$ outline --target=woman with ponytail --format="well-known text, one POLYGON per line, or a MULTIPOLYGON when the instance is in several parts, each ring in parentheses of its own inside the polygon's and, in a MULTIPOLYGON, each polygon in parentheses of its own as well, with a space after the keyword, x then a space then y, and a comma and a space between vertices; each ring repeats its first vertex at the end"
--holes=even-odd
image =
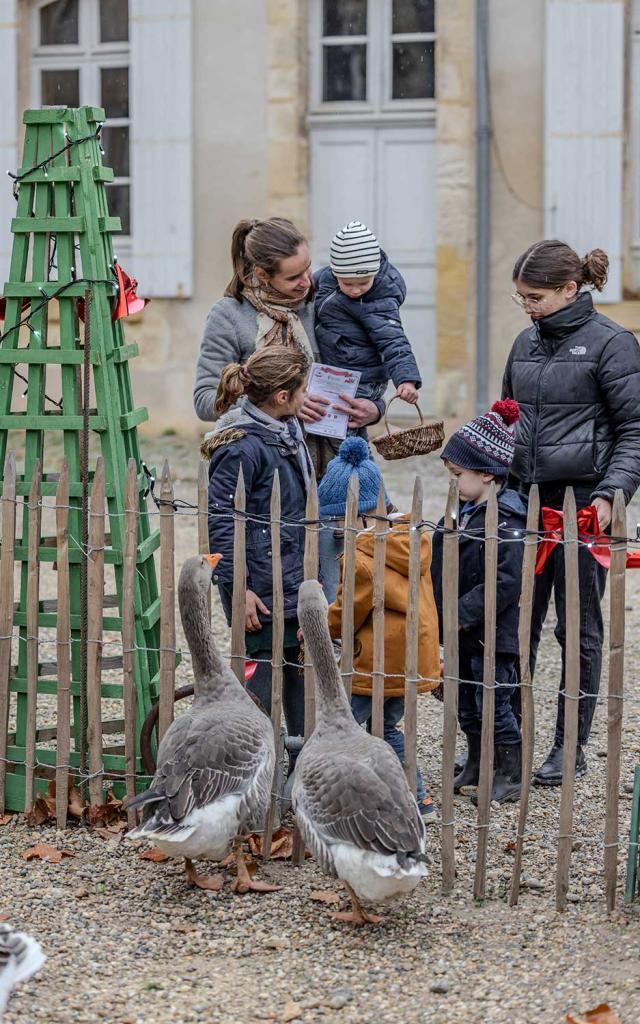
MULTIPOLYGON (((581 259, 569 245, 557 240, 545 240, 532 245, 516 261, 513 272, 514 298, 533 322, 517 336, 508 359, 503 382, 503 396, 517 400, 521 409, 512 473, 516 484, 525 494, 533 483, 539 484, 541 505, 562 510, 566 487, 573 487, 578 509, 594 504, 602 532, 610 527, 614 494, 620 488, 628 504, 640 483, 640 350, 633 334, 595 310, 590 289, 603 290, 610 264, 604 251, 596 248, 581 259)), ((579 549, 580 627, 580 687, 578 745, 575 774, 580 778, 587 770, 583 749, 589 737, 600 681, 603 639, 601 603, 606 583, 606 571, 582 544, 579 549)), ((558 620, 555 633, 563 653, 555 737, 551 752, 533 778, 538 785, 561 785, 564 736, 565 635, 565 583, 563 546, 557 546, 536 578, 531 639, 531 670, 533 674, 539 640, 553 592, 558 620)))
MULTIPOLYGON (((277 216, 264 220, 241 220, 233 231, 231 250, 233 276, 222 299, 215 303, 207 318, 197 366, 194 393, 195 412, 200 419, 209 422, 218 418, 214 403, 223 368, 230 363, 244 364, 253 352, 274 344, 280 345, 292 352, 302 352, 310 362, 318 356, 314 330, 314 312, 310 254, 306 239, 291 221, 277 216)), ((349 427, 360 428, 378 421, 384 410, 384 401, 374 402, 364 398, 351 399, 346 396, 341 401, 340 410, 350 415, 349 427)), ((307 394, 300 410, 301 422, 317 422, 325 414, 328 401, 307 394)), ((316 462, 316 471, 320 477, 324 468, 324 457, 316 462)), ((314 455, 318 442, 314 439, 314 455)))
POLYGON ((213 578, 219 586, 223 608, 230 625, 233 581, 234 523, 234 497, 241 467, 246 497, 246 538, 247 564, 245 622, 247 656, 259 663, 248 685, 269 712, 271 707, 272 611, 272 542, 270 520, 271 493, 276 469, 279 475, 281 502, 281 549, 285 623, 283 690, 283 704, 289 735, 304 735, 304 696, 302 671, 298 665, 297 616, 298 589, 303 580, 307 488, 313 467, 297 416, 305 402, 309 362, 304 352, 274 344, 251 355, 245 364, 231 363, 222 372, 215 403, 217 416, 221 416, 243 396, 245 401, 232 426, 209 435, 203 446, 203 454, 209 458, 209 549, 223 555, 213 578))

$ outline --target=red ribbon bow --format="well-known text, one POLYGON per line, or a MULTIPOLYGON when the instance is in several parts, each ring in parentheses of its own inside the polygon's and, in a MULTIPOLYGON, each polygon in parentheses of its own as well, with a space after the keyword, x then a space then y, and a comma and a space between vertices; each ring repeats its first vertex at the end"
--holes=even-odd
MULTIPOLYGON (((593 504, 577 511, 578 538, 583 542, 595 538, 589 545, 588 549, 599 564, 608 569, 611 561, 611 538, 601 534, 598 521, 597 510, 593 504)), ((544 537, 538 544, 535 573, 540 574, 549 556, 555 547, 563 538, 563 512, 552 508, 542 507, 542 521, 544 537)), ((626 568, 640 568, 640 551, 628 551, 626 557, 626 568)))

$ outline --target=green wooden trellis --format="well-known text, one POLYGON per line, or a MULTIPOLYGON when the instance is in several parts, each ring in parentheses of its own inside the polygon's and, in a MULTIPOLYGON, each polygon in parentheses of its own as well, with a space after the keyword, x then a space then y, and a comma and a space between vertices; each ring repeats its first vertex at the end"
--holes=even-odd
MULTIPOLYGON (((101 108, 84 107, 77 109, 26 110, 23 162, 16 179, 17 213, 10 226, 14 236, 9 278, 4 290, 6 301, 4 329, 0 346, 0 475, 4 472, 9 430, 23 432, 24 466, 17 479, 17 495, 24 497, 21 538, 16 542, 15 559, 21 563, 20 598, 15 607, 13 623, 19 632, 18 662, 12 671, 11 690, 17 694, 17 728, 8 745, 5 808, 18 811, 25 807, 25 769, 28 528, 27 500, 36 463, 42 466, 42 499, 56 495, 57 474, 47 471, 47 441, 53 431, 62 432, 64 455, 69 465, 69 536, 82 537, 83 449, 82 367, 87 333, 79 320, 79 303, 89 291, 89 359, 96 404, 87 417, 92 438, 104 460, 105 486, 110 531, 106 539, 105 562, 114 566, 116 594, 105 596, 104 630, 121 634, 125 483, 128 459, 136 460, 140 509, 144 511, 145 477, 141 467, 136 426, 148 418, 145 408, 134 408, 128 363, 138 346, 125 343, 122 322, 111 320, 116 286, 111 234, 120 230, 120 219, 109 216, 105 184, 113 180, 113 172, 101 164, 100 126, 105 116, 101 108), (59 347, 47 345, 49 298, 55 292, 59 309, 59 347), (61 407, 54 407, 45 392, 47 369, 59 366, 62 396, 61 407), (27 376, 26 411, 15 411, 16 369, 20 366, 27 376)), ((135 634, 136 736, 158 693, 160 605, 153 558, 160 534, 150 529, 148 516, 139 515, 135 601, 135 634)), ((81 547, 69 544, 73 719, 71 765, 80 767, 81 617, 81 547)), ((39 655, 38 694, 56 693, 56 666, 39 655)), ((42 628, 57 626, 56 601, 39 601, 38 623, 42 628)), ((104 771, 115 776, 126 768, 123 754, 104 753, 104 771)), ((55 558, 55 542, 40 536, 39 560, 51 563, 55 558)), ((37 743, 37 763, 55 765, 56 751, 37 743)), ((122 684, 102 683, 102 697, 122 698, 122 684)), ((36 789, 47 783, 36 772, 36 789)), ((137 749, 136 774, 142 772, 137 749)), ((85 486, 91 490, 92 473, 85 486)))

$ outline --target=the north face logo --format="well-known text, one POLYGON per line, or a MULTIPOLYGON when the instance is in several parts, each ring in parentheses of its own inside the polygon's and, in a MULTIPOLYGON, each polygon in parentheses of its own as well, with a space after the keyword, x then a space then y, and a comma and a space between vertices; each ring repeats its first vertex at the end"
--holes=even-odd
POLYGON ((579 355, 585 355, 587 350, 585 346, 575 346, 569 350, 571 354, 578 356, 579 355))

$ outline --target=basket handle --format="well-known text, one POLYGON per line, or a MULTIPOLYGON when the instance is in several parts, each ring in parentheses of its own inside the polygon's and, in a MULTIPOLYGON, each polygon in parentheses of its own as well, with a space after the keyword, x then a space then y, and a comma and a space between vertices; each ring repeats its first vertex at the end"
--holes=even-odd
MULTIPOLYGON (((394 395, 388 402, 385 409, 384 421, 385 427, 389 436, 391 435, 391 431, 390 431, 387 418, 389 409, 392 402, 400 397, 399 395, 394 395)), ((420 419, 420 426, 424 425, 423 415, 422 414, 418 404, 416 402, 415 407, 420 419)))

